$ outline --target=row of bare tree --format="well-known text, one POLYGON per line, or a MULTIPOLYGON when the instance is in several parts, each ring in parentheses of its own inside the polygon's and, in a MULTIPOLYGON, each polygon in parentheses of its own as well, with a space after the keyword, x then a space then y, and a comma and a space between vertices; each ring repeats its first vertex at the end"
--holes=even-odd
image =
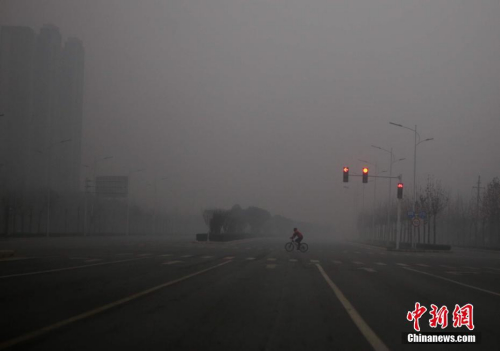
POLYGON ((444 187, 439 180, 429 177, 424 187, 420 188, 417 193, 417 200, 415 204, 415 214, 426 213, 420 217, 420 224, 412 236, 413 228, 408 213, 413 211, 413 204, 406 195, 402 200, 395 200, 389 210, 387 203, 379 204, 376 208, 360 212, 357 219, 358 229, 363 239, 391 242, 395 241, 396 235, 400 235, 401 242, 410 242, 414 240, 420 243, 486 247, 500 247, 500 182, 498 178, 491 180, 479 195, 466 199, 458 194, 452 196, 450 190, 444 187), (401 227, 400 232, 396 234, 396 201, 401 201, 401 227))

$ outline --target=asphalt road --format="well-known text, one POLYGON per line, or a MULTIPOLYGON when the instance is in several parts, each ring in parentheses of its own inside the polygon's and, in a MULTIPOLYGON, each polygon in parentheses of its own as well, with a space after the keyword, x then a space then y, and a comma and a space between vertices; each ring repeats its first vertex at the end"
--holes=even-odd
POLYGON ((31 239, 0 241, 0 250, 15 250, 15 256, 0 260, 0 349, 23 350, 386 350, 500 350, 500 317, 500 253, 480 250, 455 249, 450 253, 420 252, 392 252, 380 248, 348 242, 328 242, 305 238, 309 245, 308 253, 284 251, 285 239, 262 239, 223 243, 197 243, 186 239, 124 238, 77 238, 31 239), (402 335, 413 331, 413 323, 406 319, 407 312, 414 309, 416 301, 429 309, 420 320, 421 331, 467 332, 467 327, 453 328, 452 316, 455 305, 473 304, 474 329, 481 337, 480 344, 403 345, 402 335), (445 329, 431 329, 429 323, 431 304, 449 308, 449 326, 445 329))

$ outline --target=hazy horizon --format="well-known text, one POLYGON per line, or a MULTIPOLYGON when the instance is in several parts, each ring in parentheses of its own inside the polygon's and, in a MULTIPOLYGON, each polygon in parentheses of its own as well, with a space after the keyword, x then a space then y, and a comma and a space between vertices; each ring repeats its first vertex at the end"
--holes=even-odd
MULTIPOLYGON (((0 0, 0 25, 28 26, 37 31, 47 22, 59 27, 63 38, 80 37, 85 48, 83 163, 109 155, 114 158, 99 163, 99 175, 124 175, 133 170, 146 168, 132 176, 133 200, 151 206, 153 179, 167 178, 156 183, 161 207, 194 213, 209 207, 258 206, 296 220, 342 225, 353 212, 354 197, 361 194, 361 179, 352 177, 349 184, 342 183, 342 166, 349 166, 352 173, 359 173, 366 160, 378 166, 378 172, 388 170, 388 154, 371 146, 393 149, 396 158, 407 158, 393 165, 393 175, 402 174, 406 195, 410 196, 413 183, 413 132, 388 124, 392 122, 418 129, 422 139, 435 138, 418 146, 417 183, 423 186, 427 177, 435 177, 454 195, 472 196, 479 175, 484 185, 499 175, 500 85, 500 20, 500 2, 492 0, 470 1, 308 1, 219 0, 207 1, 142 1, 0 0)), ((387 180, 377 181, 377 202, 387 200, 387 180)), ((367 207, 373 202, 373 182, 366 185, 367 207)), ((376 174, 375 167, 370 165, 370 174, 376 174)))

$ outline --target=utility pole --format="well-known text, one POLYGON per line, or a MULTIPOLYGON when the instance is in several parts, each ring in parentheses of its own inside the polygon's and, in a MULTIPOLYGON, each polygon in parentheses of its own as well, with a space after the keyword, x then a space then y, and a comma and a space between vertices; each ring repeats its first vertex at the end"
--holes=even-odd
POLYGON ((480 189, 484 188, 485 187, 481 187, 481 179, 479 175, 478 178, 477 186, 472 188, 477 190, 476 209, 475 213, 474 224, 474 240, 476 241, 476 245, 477 245, 478 233, 478 229, 479 211, 480 193, 480 189))

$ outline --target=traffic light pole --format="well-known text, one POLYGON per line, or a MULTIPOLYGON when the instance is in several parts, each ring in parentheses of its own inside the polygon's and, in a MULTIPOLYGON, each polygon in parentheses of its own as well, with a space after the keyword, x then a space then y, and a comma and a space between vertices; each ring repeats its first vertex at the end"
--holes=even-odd
POLYGON ((396 235, 396 250, 399 250, 400 242, 401 224, 401 199, 398 199, 397 204, 397 216, 396 235))

